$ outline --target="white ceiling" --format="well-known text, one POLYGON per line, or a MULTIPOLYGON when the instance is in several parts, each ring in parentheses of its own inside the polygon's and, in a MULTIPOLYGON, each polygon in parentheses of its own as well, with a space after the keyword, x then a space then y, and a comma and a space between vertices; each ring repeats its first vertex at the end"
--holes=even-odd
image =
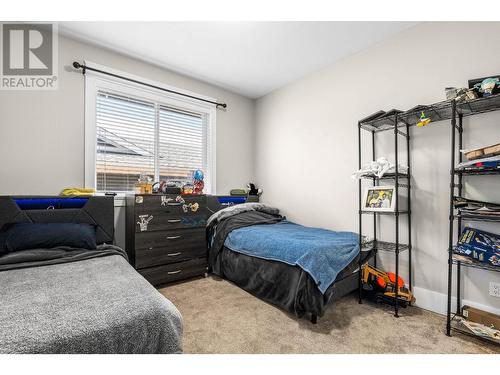
POLYGON ((388 38, 401 31, 416 24, 415 22, 59 22, 59 29, 61 33, 96 45, 103 46, 157 65, 225 88, 252 98, 258 98, 299 78, 388 38))

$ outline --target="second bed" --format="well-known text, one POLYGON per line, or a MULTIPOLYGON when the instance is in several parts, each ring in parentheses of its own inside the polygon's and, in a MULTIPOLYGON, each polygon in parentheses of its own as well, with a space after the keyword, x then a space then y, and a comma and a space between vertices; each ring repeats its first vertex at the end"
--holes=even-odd
POLYGON ((228 280, 261 299, 279 307, 299 317, 310 314, 312 323, 316 322, 318 316, 322 316, 330 303, 357 289, 359 284, 359 265, 365 263, 374 255, 374 251, 360 251, 358 235, 351 232, 336 232, 323 229, 306 227, 289 222, 279 214, 278 210, 256 203, 247 203, 223 209, 212 215, 208 222, 207 230, 209 246, 209 263, 213 273, 228 280))

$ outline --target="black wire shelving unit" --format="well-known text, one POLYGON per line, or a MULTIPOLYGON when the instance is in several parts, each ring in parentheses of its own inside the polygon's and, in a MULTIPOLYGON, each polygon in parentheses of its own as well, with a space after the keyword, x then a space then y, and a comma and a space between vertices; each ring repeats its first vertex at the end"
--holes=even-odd
MULTIPOLYGON (((359 169, 362 165, 362 129, 371 133, 372 152, 371 153, 372 160, 376 160, 375 137, 377 133, 391 130, 394 132, 395 172, 386 174, 380 178, 373 176, 364 176, 358 180, 359 206, 359 240, 361 244, 363 238, 362 229, 362 217, 365 215, 373 215, 373 241, 363 245, 363 250, 371 250, 375 252, 374 261, 376 267, 376 254, 380 251, 394 253, 395 259, 395 275, 397 281, 399 276, 399 256, 401 252, 408 251, 409 267, 409 289, 412 290, 411 251, 411 199, 410 138, 410 124, 408 121, 404 122, 400 116, 404 113, 400 111, 394 110, 388 113, 380 111, 373 115, 358 122, 358 153, 359 169), (393 181, 395 189, 395 212, 381 212, 363 211, 362 204, 362 180, 371 180, 373 186, 378 186, 380 181, 387 180, 393 181), (394 216, 395 224, 395 237, 394 242, 381 241, 377 239, 377 229, 378 215, 394 216), (404 174, 398 172, 398 153, 400 146, 400 136, 405 138, 408 172, 404 174), (404 244, 400 242, 399 221, 400 215, 407 215, 408 219, 408 243, 404 244), (407 197, 407 210, 400 210, 399 188, 406 188, 408 192, 407 197)), ((362 303, 362 265, 360 259, 359 270, 359 303, 362 303)), ((394 316, 399 318, 399 302, 394 302, 394 316)), ((396 290, 395 301, 398 301, 397 288, 396 290)))
MULTIPOLYGON (((406 137, 408 174, 393 173, 384 175, 381 179, 365 175, 358 183, 359 205, 359 239, 362 244, 362 217, 366 214, 372 214, 374 239, 370 244, 363 245, 363 249, 369 249, 387 251, 395 253, 396 278, 399 274, 399 252, 408 251, 409 269, 409 289, 412 290, 412 256, 411 233, 411 179, 410 156, 410 127, 415 126, 419 121, 423 111, 432 123, 441 121, 450 120, 452 133, 451 150, 452 154, 451 163, 450 203, 449 214, 450 229, 449 234, 448 285, 447 334, 451 335, 452 330, 467 334, 471 333, 460 328, 457 322, 461 315, 461 298, 460 293, 461 267, 475 268, 498 273, 498 268, 463 258, 453 253, 454 233, 454 221, 458 222, 458 237, 461 233, 462 220, 489 221, 500 222, 500 218, 484 217, 455 214, 453 206, 453 199, 455 195, 462 196, 462 177, 479 175, 486 176, 500 174, 500 169, 484 168, 470 168, 462 170, 455 169, 455 155, 458 150, 459 162, 463 159, 459 151, 463 145, 463 118, 471 116, 500 110, 500 94, 459 102, 453 100, 447 100, 428 105, 419 105, 406 111, 393 110, 388 112, 380 111, 358 122, 358 152, 359 168, 361 168, 362 161, 361 129, 370 132, 372 140, 372 157, 375 161, 375 135, 380 132, 393 131, 395 144, 395 164, 398 165, 398 136, 406 137), (393 180, 396 188, 396 213, 375 213, 362 210, 362 179, 371 179, 374 186, 381 180, 393 180), (378 241, 376 237, 377 219, 378 214, 395 215, 395 242, 378 241), (408 244, 401 244, 399 240, 399 216, 403 214, 408 214, 408 244), (453 264, 457 267, 457 311, 452 316, 451 307, 453 264), (399 211, 398 188, 408 188, 408 211, 399 211), (458 145, 455 139, 458 131, 458 145)), ((361 268, 360 262, 359 295, 360 304, 362 299, 361 268)), ((397 303, 395 307, 395 317, 399 316, 397 303)))
MULTIPOLYGON (((485 265, 464 262, 453 256, 453 235, 454 219, 458 221, 458 235, 460 235, 462 220, 498 221, 494 218, 480 218, 466 217, 454 214, 453 205, 453 198, 456 189, 458 189, 458 196, 462 195, 462 180, 463 176, 486 175, 495 175, 500 174, 500 170, 488 168, 472 168, 461 170, 455 170, 456 138, 456 132, 458 132, 458 149, 462 149, 463 118, 469 116, 500 110, 500 94, 459 102, 453 100, 447 100, 428 105, 419 105, 406 111, 393 110, 388 112, 380 111, 358 122, 358 152, 359 168, 361 168, 362 161, 361 130, 365 130, 371 133, 372 143, 372 157, 375 161, 375 135, 380 132, 394 131, 395 164, 398 165, 398 136, 406 137, 408 174, 393 173, 384 175, 382 179, 366 176, 363 179, 370 179, 375 187, 381 179, 394 181, 396 194, 396 213, 375 213, 362 210, 362 180, 358 181, 359 207, 359 226, 360 244, 362 240, 362 217, 366 214, 373 214, 373 226, 374 240, 372 245, 374 250, 388 250, 395 253, 396 267, 396 276, 399 276, 399 252, 408 250, 409 268, 409 289, 412 290, 411 243, 411 185, 410 152, 410 128, 418 123, 422 112, 433 122, 450 120, 452 132, 452 162, 450 192, 450 219, 449 255, 447 334, 452 330, 451 301, 452 277, 452 265, 456 263, 457 271, 457 314, 460 314, 460 272, 461 266, 497 271, 485 265), (376 234, 378 214, 395 215, 395 242, 388 246, 386 242, 377 241, 376 234), (408 245, 401 244, 399 240, 399 216, 403 214, 408 214, 408 245), (399 188, 408 188, 408 211, 400 211, 398 194, 399 188), (458 184, 454 179, 458 177, 458 184)), ((360 270, 359 291, 359 299, 361 303, 361 272, 360 270)), ((395 305, 395 316, 398 316, 398 306, 395 305)), ((459 152, 459 161, 463 160, 459 152)))
POLYGON ((475 337, 479 339, 498 344, 498 342, 487 338, 475 335, 460 324, 462 316, 461 283, 461 271, 463 267, 479 269, 490 272, 500 272, 500 267, 496 267, 459 255, 454 252, 455 233, 458 238, 461 234, 463 221, 500 222, 500 217, 455 213, 453 202, 454 196, 463 197, 463 178, 467 176, 491 176, 500 174, 500 168, 478 168, 456 169, 455 165, 457 152, 458 154, 458 163, 462 162, 462 155, 459 150, 463 148, 463 117, 500 110, 500 94, 477 99, 469 102, 459 103, 452 101, 449 106, 451 111, 449 116, 451 127, 451 155, 450 184, 449 221, 448 264, 447 318, 446 332, 449 337, 452 331, 475 337), (456 269, 456 310, 453 315, 452 311, 453 269, 454 264, 456 269), (457 224, 457 231, 455 232, 455 221, 457 224))

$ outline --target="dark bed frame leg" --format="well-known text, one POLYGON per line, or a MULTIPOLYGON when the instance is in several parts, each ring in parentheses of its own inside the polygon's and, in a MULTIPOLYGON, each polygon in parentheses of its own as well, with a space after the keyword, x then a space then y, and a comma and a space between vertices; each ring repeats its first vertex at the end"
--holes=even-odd
POLYGON ((312 314, 311 317, 311 323, 313 324, 317 324, 317 316, 316 314, 312 314))

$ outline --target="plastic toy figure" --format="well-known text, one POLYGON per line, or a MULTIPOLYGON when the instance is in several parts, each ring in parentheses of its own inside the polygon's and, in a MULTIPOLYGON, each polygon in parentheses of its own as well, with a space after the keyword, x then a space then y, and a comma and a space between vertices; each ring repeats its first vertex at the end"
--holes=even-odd
POLYGON ((376 303, 385 302, 394 305, 396 302, 396 287, 398 292, 397 301, 399 306, 407 307, 410 304, 415 302, 415 299, 411 291, 406 288, 404 280, 398 276, 397 284, 395 274, 391 272, 386 272, 378 269, 367 264, 365 264, 362 269, 362 276, 363 290, 370 292, 374 292, 376 303))
POLYGON ((421 113, 420 120, 417 124, 418 127, 422 127, 428 125, 431 121, 431 119, 427 117, 423 111, 421 113))
POLYGON ((200 170, 196 170, 193 175, 193 189, 192 194, 203 194, 204 184, 204 175, 202 171, 200 170))
POLYGON ((493 92, 497 86, 498 85, 500 85, 500 80, 497 78, 487 78, 482 81, 482 82, 475 85, 474 86, 479 92, 483 94, 483 96, 488 96, 493 94, 493 92))

